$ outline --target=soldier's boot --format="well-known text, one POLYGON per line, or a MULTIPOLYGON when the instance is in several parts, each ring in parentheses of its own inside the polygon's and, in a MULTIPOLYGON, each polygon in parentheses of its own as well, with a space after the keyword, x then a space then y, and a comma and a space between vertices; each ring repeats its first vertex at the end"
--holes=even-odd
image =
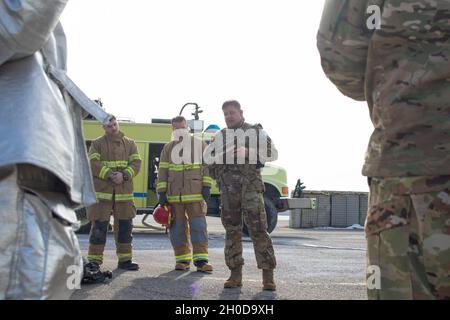
POLYGON ((231 270, 231 274, 224 284, 224 288, 232 288, 241 287, 242 285, 242 266, 239 266, 239 267, 232 269, 231 270))
POLYGON ((262 275, 263 277, 263 290, 274 291, 276 290, 276 287, 274 279, 274 271, 272 270, 267 269, 263 269, 262 275))

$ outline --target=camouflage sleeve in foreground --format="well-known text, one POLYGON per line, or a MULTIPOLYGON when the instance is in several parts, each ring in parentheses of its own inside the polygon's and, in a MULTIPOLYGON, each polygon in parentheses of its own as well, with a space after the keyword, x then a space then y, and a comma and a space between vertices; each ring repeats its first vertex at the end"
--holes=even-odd
POLYGON ((327 76, 337 87, 343 94, 359 101, 365 101, 365 80, 366 64, 370 34, 366 26, 366 12, 369 0, 326 0, 322 18, 317 37, 317 44, 321 57, 322 68, 327 76))

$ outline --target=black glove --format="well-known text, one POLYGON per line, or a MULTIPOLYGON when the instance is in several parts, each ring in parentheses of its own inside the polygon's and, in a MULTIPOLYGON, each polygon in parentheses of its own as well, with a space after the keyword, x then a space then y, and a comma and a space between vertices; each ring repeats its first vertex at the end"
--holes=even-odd
POLYGON ((164 205, 169 203, 168 200, 166 192, 162 192, 160 193, 159 194, 159 204, 164 205))
POLYGON ((208 187, 204 186, 202 189, 202 195, 205 201, 208 201, 210 198, 210 187, 208 187))

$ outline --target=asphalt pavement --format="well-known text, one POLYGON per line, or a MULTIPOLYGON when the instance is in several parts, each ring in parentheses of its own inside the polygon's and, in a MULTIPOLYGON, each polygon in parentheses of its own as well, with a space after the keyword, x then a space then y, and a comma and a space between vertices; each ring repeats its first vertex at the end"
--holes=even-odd
MULTIPOLYGON (((275 271, 277 292, 262 291, 261 271, 257 269, 252 243, 248 237, 244 237, 244 282, 242 288, 224 289, 223 284, 230 274, 224 262, 224 230, 218 217, 207 217, 209 234, 209 249, 210 261, 214 268, 213 274, 198 273, 193 266, 189 272, 173 271, 175 262, 168 235, 163 231, 139 228, 140 216, 136 220, 133 243, 134 249, 134 260, 140 264, 140 270, 136 272, 118 270, 113 234, 109 234, 102 269, 113 271, 113 279, 102 284, 84 285, 71 296, 76 300, 154 300, 296 300, 325 299, 329 300, 344 299, 366 299, 365 282, 365 245, 364 232, 360 230, 330 229, 331 230, 295 229, 289 228, 288 215, 280 216, 277 228, 271 233, 278 265, 275 271)), ((79 242, 84 255, 87 255, 88 235, 79 235, 79 242)))

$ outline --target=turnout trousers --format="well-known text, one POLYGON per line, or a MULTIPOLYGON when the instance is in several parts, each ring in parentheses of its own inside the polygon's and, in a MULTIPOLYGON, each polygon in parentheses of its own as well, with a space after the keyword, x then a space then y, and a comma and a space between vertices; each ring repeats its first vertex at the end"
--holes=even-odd
POLYGON ((91 223, 91 227, 89 239, 88 261, 103 264, 103 257, 111 215, 115 218, 113 227, 115 239, 117 257, 119 262, 132 260, 132 239, 133 219, 136 215, 136 209, 132 201, 121 202, 105 201, 101 201, 87 209, 87 216, 91 223))
POLYGON ((170 240, 174 250, 176 262, 189 262, 193 260, 195 265, 200 261, 204 261, 208 262, 209 258, 208 253, 208 238, 206 218, 207 207, 206 202, 202 201, 201 202, 183 203, 172 203, 173 219, 169 232, 170 240))

